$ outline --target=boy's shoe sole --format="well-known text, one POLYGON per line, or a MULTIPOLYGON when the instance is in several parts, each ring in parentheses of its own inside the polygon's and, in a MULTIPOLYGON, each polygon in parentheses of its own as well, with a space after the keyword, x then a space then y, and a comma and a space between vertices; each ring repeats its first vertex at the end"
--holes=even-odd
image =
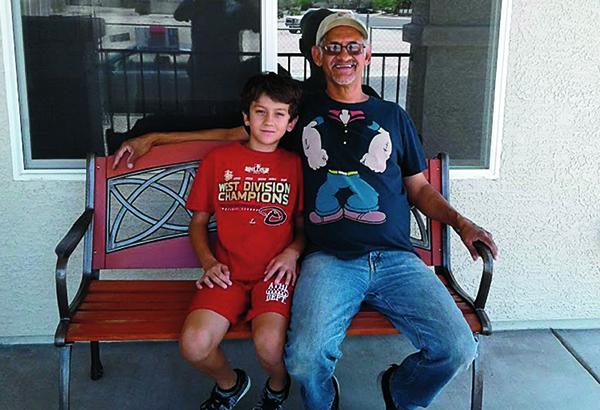
POLYGON ((239 395, 238 399, 236 404, 247 394, 251 387, 251 380, 248 375, 244 372, 245 376, 247 379, 247 383, 240 394, 239 395))
POLYGON ((378 377, 378 383, 382 391, 386 410, 398 410, 396 406, 393 401, 390 390, 390 379, 392 374, 399 366, 393 363, 388 369, 380 373, 378 377))

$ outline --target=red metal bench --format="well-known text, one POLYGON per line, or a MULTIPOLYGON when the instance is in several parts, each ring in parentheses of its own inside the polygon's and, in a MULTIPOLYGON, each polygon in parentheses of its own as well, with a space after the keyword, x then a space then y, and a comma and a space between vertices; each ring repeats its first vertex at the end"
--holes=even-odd
MULTIPOLYGON (((199 162, 208 151, 225 142, 196 142, 155 147, 150 153, 138 160, 135 171, 121 167, 115 171, 111 170, 112 157, 89 157, 87 168, 86 209, 57 246, 56 288, 60 319, 55 336, 55 344, 60 350, 60 410, 69 408, 69 395, 71 347, 74 342, 91 342, 91 379, 98 380, 103 372, 99 354, 99 341, 176 340, 187 312, 187 306, 195 290, 194 280, 104 280, 100 278, 101 271, 113 270, 197 268, 198 264, 187 235, 190 214, 184 207, 199 162), (69 305, 66 282, 68 259, 83 237, 84 245, 83 275, 78 291, 69 305)), ((492 260, 490 251, 481 243, 475 244, 484 261, 480 287, 474 300, 458 286, 451 273, 449 229, 438 222, 426 219, 413 208, 412 217, 412 239, 417 251, 426 264, 433 267, 456 301, 475 335, 491 334, 490 322, 484 309, 492 277, 492 260)), ((365 305, 354 319, 348 331, 348 335, 392 334, 397 332, 384 316, 365 305)), ((426 175, 431 184, 448 198, 448 157, 441 153, 438 158, 430 160, 426 175)), ((473 363, 472 409, 481 409, 483 381, 478 358, 473 363)), ((231 328, 226 337, 231 339, 250 338, 249 324, 241 324, 231 328)))

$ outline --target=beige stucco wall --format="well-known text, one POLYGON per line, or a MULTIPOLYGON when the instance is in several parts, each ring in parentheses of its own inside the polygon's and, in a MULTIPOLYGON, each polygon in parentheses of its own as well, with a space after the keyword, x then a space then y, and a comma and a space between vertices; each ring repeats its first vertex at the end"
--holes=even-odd
MULTIPOLYGON (((600 34, 597 23, 600 18, 599 1, 585 0, 575 2, 513 0, 500 179, 492 181, 472 180, 453 181, 453 204, 492 231, 501 249, 489 303, 489 314, 498 321, 556 321, 562 319, 587 319, 564 326, 591 325, 600 326, 600 204, 600 70, 600 34)), ((466 260, 455 257, 455 268, 463 273, 466 260)), ((510 323, 497 323, 497 327, 515 325, 510 323)), ((536 325, 522 322, 516 325, 536 325)))
POLYGON ((83 208, 83 182, 53 181, 35 181, 15 182, 13 177, 4 69, 3 61, 0 66, 0 185, 0 341, 6 338, 26 336, 45 336, 45 340, 50 340, 49 335, 53 334, 57 322, 58 314, 56 308, 53 271, 56 261, 54 257, 54 247, 83 208))
MULTIPOLYGON (((582 0, 578 2, 513 0, 500 178, 496 180, 457 180, 452 182, 452 203, 467 215, 492 231, 501 249, 488 306, 496 327, 542 327, 559 324, 567 327, 600 326, 600 160, 600 50, 600 34, 596 22, 600 20, 597 0, 582 0)), ((0 64, 0 188, 0 342, 41 340, 50 341, 57 322, 53 273, 55 261, 52 249, 83 208, 83 183, 63 181, 13 181, 4 72, 4 65, 0 64)), ((471 287, 475 284, 476 266, 469 262, 466 252, 454 241, 454 267, 458 276, 471 287)))

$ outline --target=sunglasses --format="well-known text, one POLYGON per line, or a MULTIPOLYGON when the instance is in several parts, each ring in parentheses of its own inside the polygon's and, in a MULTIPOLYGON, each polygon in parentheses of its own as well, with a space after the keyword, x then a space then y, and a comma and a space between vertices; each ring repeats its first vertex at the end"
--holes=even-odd
POLYGON ((326 55, 339 55, 342 51, 342 49, 346 49, 347 53, 353 56, 361 54, 365 48, 365 44, 356 42, 351 42, 345 45, 339 44, 341 43, 329 43, 321 46, 321 48, 326 55))

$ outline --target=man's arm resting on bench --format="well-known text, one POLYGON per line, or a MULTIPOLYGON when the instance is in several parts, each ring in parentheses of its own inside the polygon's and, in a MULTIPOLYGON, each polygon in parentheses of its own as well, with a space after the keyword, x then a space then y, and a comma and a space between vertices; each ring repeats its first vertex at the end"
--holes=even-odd
POLYGON ((480 256, 472 243, 477 241, 481 241, 490 248, 494 259, 497 257, 497 247, 493 240, 491 233, 482 228, 463 216, 450 205, 443 196, 432 187, 422 173, 404 178, 404 183, 407 190, 409 201, 424 214, 431 219, 436 220, 451 226, 460 235, 461 239, 469 251, 474 261, 480 256))
POLYGON ((234 128, 212 129, 207 130, 176 132, 156 132, 143 135, 124 142, 115 153, 112 168, 116 169, 121 160, 126 160, 126 164, 128 168, 133 168, 137 159, 147 153, 153 146, 183 142, 207 140, 221 140, 240 141, 249 139, 244 126, 234 128))

